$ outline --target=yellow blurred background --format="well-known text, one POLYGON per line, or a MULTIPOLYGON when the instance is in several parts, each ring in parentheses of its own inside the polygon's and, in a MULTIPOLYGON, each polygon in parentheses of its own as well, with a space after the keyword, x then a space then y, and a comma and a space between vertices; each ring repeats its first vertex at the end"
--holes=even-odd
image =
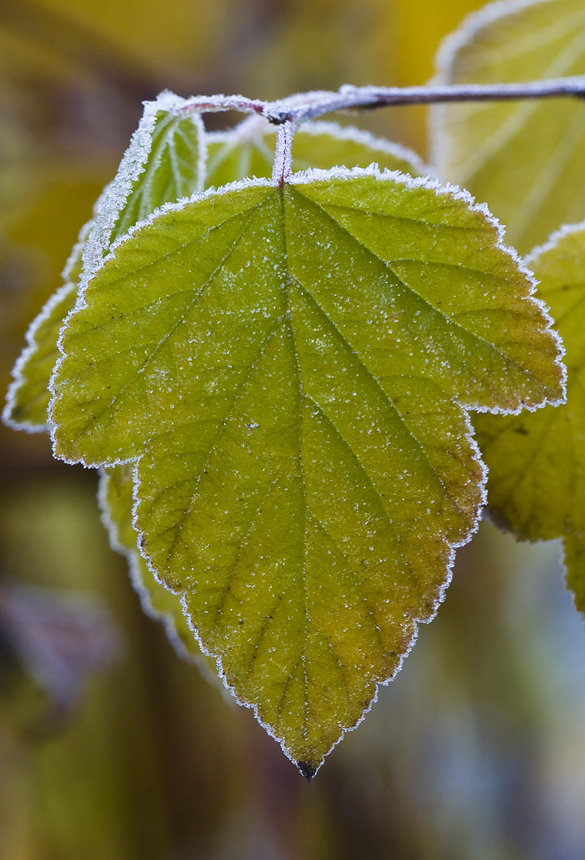
MULTIPOLYGON (((336 748, 313 783, 307 785, 247 712, 175 655, 160 625, 144 617, 121 558, 110 551, 95 503, 96 474, 51 460, 49 439, 0 428, 0 603, 42 631, 32 645, 24 630, 20 649, 0 631, 0 860, 351 860, 581 860, 585 855, 585 631, 562 587, 558 546, 520 547, 488 526, 460 553, 453 584, 435 622, 423 631, 399 678, 383 691, 365 722, 336 748), (80 641, 81 656, 72 658, 74 695, 64 713, 56 713, 50 663, 55 643, 68 638, 80 641), (89 633, 82 619, 97 612, 113 642, 109 658, 87 656, 89 633), (62 596, 81 596, 87 601, 76 610, 62 596)), ((141 113, 141 101, 168 87, 183 96, 221 92, 273 99, 299 91, 351 84, 404 85, 424 83, 433 73, 433 57, 441 39, 480 3, 467 0, 207 0, 1 0, 0 11, 0 380, 5 390, 29 322, 58 284, 67 256, 103 185, 111 179, 141 113)), ((397 108, 359 117, 360 125, 427 154, 424 108, 397 108)))

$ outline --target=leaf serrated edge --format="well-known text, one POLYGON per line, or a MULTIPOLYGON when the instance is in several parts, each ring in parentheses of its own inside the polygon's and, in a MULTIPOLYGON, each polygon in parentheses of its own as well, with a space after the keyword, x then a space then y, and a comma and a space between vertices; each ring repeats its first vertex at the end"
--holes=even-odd
MULTIPOLYGON (((335 168, 331 171, 312 169, 294 174, 291 184, 303 184, 328 178, 333 171, 337 179, 348 179, 356 175, 371 175, 380 179, 390 179, 411 188, 426 188, 433 191, 439 197, 448 197, 465 202, 470 210, 481 214, 496 231, 497 240, 494 246, 511 258, 520 273, 524 275, 529 285, 529 291, 525 299, 540 310, 545 322, 544 330, 550 334, 557 347, 557 355, 553 362, 559 367, 561 378, 560 383, 562 394, 561 398, 545 399, 532 407, 522 404, 515 410, 498 407, 489 408, 467 403, 460 404, 466 409, 479 412, 488 412, 494 414, 518 414, 525 410, 532 412, 548 405, 557 406, 566 402, 566 386, 567 370, 563 361, 565 350, 561 337, 554 328, 554 321, 545 302, 536 296, 538 282, 524 260, 513 247, 504 242, 505 228, 491 212, 486 203, 477 203, 474 197, 466 190, 457 185, 441 182, 430 177, 415 177, 395 171, 385 170, 381 172, 374 164, 367 168, 353 168, 342 173, 340 168, 335 168)), ((539 0, 539 2, 551 2, 551 0, 539 0)))

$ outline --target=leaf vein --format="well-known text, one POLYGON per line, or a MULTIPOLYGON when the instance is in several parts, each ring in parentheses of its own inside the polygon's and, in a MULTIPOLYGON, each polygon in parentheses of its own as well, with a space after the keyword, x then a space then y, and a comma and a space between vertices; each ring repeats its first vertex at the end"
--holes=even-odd
POLYGON ((486 347, 491 352, 496 354, 508 364, 513 366, 542 385, 542 381, 530 370, 523 367, 511 357, 499 351, 496 346, 474 332, 469 330, 440 310, 403 280, 401 276, 392 268, 392 262, 384 260, 346 228, 333 218, 323 206, 310 198, 304 198, 321 210, 323 214, 334 226, 334 230, 340 230, 359 246, 393 273, 400 283, 411 295, 415 296, 425 305, 432 315, 438 315, 449 325, 466 334, 486 347))
POLYGON ((209 629, 211 635, 215 631, 221 619, 221 615, 225 605, 225 601, 232 588, 233 579, 241 557, 243 550, 255 528, 266 502, 277 487, 281 482, 283 478, 288 477, 291 472, 291 467, 289 463, 268 486, 262 500, 253 513, 245 533, 240 541, 237 553, 233 562, 226 572, 226 582, 225 586, 222 590, 222 598, 218 605, 215 617, 209 629))
MULTIPOLYGON (((299 281, 295 279, 301 289, 310 299, 321 312, 325 318, 340 338, 342 342, 358 363, 366 372, 376 387, 384 401, 392 412, 398 419, 405 430, 416 445, 430 472, 440 484, 447 498, 449 498, 458 511, 465 517, 465 512, 455 498, 449 493, 441 476, 432 464, 425 446, 413 433, 401 414, 380 384, 377 378, 369 369, 360 355, 342 334, 335 323, 314 297, 299 281)), ((329 421, 359 463, 365 474, 367 474, 365 468, 355 453, 351 445, 328 417, 329 421)), ((323 408, 311 398, 312 402, 325 414, 323 408)), ((376 491, 383 505, 382 500, 377 490, 376 491)))
MULTIPOLYGON (((120 389, 104 406, 96 416, 92 416, 73 438, 77 439, 88 431, 93 422, 98 419, 119 400, 121 395, 133 385, 137 376, 143 372, 157 354, 191 313, 205 291, 214 281, 218 273, 238 245, 235 241, 222 258, 206 280, 194 294, 193 299, 185 309, 176 322, 165 333, 157 345, 145 359, 141 367, 132 369, 127 375, 125 384, 120 389)), ((249 226, 248 220, 242 228, 238 238, 242 236, 249 226)), ((104 326, 95 326, 95 330, 104 326)))
POLYGON ((364 587, 364 579, 360 575, 348 556, 340 546, 338 541, 320 519, 311 511, 310 515, 319 528, 321 528, 329 538, 342 557, 346 560, 348 567, 353 573, 362 595, 363 600, 368 610, 368 614, 372 621, 372 625, 379 643, 381 655, 386 656, 386 652, 382 637, 381 630, 376 618, 376 613, 375 608, 371 602, 367 593, 364 587))

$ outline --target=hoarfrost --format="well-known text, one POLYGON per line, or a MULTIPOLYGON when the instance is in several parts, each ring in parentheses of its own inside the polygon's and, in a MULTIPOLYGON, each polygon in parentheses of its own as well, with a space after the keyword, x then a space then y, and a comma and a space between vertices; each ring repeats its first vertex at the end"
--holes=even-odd
MULTIPOLYGON (((96 273, 103 263, 104 254, 110 244, 112 232, 120 214, 126 204, 133 189, 134 184, 143 172, 152 149, 153 133, 156 125, 157 115, 161 112, 177 115, 191 102, 168 91, 162 91, 155 101, 145 101, 143 115, 119 166, 116 177, 106 188, 99 202, 95 223, 88 237, 83 259, 85 275, 89 277, 96 273)), ((202 119, 197 115, 193 115, 189 118, 200 130, 199 138, 201 142, 198 157, 199 175, 203 175, 205 152, 202 148, 204 139, 202 119)))

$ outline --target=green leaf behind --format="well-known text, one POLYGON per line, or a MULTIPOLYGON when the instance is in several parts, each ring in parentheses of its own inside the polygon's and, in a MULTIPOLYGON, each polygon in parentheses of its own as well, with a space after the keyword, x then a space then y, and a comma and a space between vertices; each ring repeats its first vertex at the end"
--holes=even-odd
MULTIPOLYGON (((205 139, 203 126, 200 116, 195 114, 180 115, 181 101, 173 96, 173 102, 177 99, 177 106, 155 111, 153 130, 138 128, 137 135, 147 139, 146 157, 142 159, 143 169, 135 180, 114 227, 110 243, 140 221, 148 218, 155 209, 169 202, 173 203, 203 189, 205 173, 205 139)), ((150 121, 149 105, 157 106, 157 102, 148 103, 144 114, 150 121)), ((170 95, 165 93, 162 100, 163 105, 170 95)), ((123 163, 122 168, 128 170, 128 165, 123 163)))
MULTIPOLYGON (((441 178, 465 186, 480 200, 485 201, 506 226, 508 240, 524 254, 543 241, 563 223, 579 221, 585 217, 585 106, 582 99, 564 99, 532 101, 491 102, 436 106, 432 111, 433 162, 441 178)), ((493 3, 469 18, 460 29, 446 41, 439 55, 437 82, 445 84, 518 82, 585 74, 585 6, 581 0, 541 0, 531 2, 493 3)))
POLYGON ((26 336, 27 345, 18 359, 13 371, 13 381, 7 393, 6 405, 2 415, 3 421, 14 429, 32 432, 44 432, 47 428, 47 412, 50 396, 49 383, 52 372, 60 355, 57 345, 59 333, 65 319, 76 303, 79 278, 82 268, 82 255, 86 237, 91 226, 91 222, 84 227, 63 274, 65 283, 50 298, 28 329, 26 336))
POLYGON ((98 267, 114 242, 140 221, 148 218, 157 208, 190 195, 204 187, 206 149, 204 128, 200 115, 183 113, 187 101, 165 90, 155 101, 145 103, 143 115, 120 164, 115 178, 106 188, 96 207, 96 217, 88 237, 83 256, 85 275, 91 274, 98 267))
POLYGON ((518 537, 534 541, 562 537, 564 541, 568 585, 575 593, 577 607, 585 613, 585 227, 581 224, 556 233, 548 244, 531 255, 529 261, 540 281, 538 293, 551 309, 565 344, 568 373, 566 405, 512 417, 478 416, 474 421, 480 446, 489 467, 489 507, 495 519, 512 530, 518 537))
MULTIPOLYGON (((311 168, 330 169, 337 166, 364 168, 375 162, 382 169, 397 170, 415 176, 428 174, 429 170, 415 153, 403 147, 353 127, 344 127, 328 122, 311 122, 299 127, 293 139, 292 151, 294 172, 311 168)), ((208 135, 207 142, 208 160, 207 164, 206 187, 217 187, 249 177, 271 178, 275 149, 275 127, 259 116, 245 120, 232 130, 208 135)))
POLYGON ((417 622, 431 619, 447 582, 454 547, 466 541, 475 527, 482 498, 483 470, 460 401, 476 408, 510 410, 562 396, 558 346, 539 307, 530 298, 531 282, 514 257, 500 245, 498 229, 482 210, 435 184, 358 169, 346 172, 309 172, 281 190, 261 181, 242 183, 168 209, 121 243, 91 281, 61 340, 64 357, 54 377, 52 414, 56 455, 95 466, 136 459, 136 521, 144 554, 167 587, 183 594, 183 602, 206 650, 220 658, 226 683, 255 713, 306 775, 312 775, 345 729, 357 724, 375 696, 376 684, 392 678, 414 639, 417 622))

